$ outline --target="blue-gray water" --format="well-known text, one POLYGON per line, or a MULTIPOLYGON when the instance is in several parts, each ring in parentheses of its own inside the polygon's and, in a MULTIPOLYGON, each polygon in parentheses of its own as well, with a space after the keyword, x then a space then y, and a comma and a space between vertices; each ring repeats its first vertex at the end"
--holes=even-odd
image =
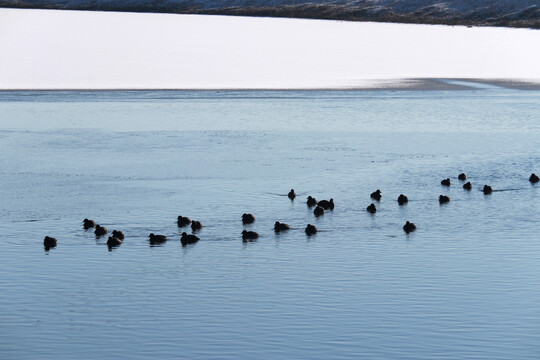
POLYGON ((383 358, 388 359, 536 359, 540 357, 540 189, 527 181, 532 172, 540 173, 540 92, 488 87, 476 90, 440 91, 174 92, 0 92, 0 359, 149 359, 283 359, 383 358), (81 221, 87 217, 127 235, 123 245, 111 252, 92 232, 83 230, 81 221), (204 222, 199 243, 182 248, 175 220, 181 214, 204 222), (335 200, 335 210, 316 220, 305 204, 306 195, 335 200), (258 220, 247 229, 260 232, 258 241, 246 244, 241 241, 241 214, 253 212, 258 220), (381 188, 383 197, 374 216, 366 213, 370 192, 381 188), (162 246, 149 247, 148 233, 166 234, 170 240, 162 246), (271 228, 276 220, 290 224, 294 229, 276 236, 271 228), (57 237, 58 247, 45 253, 42 243, 44 235, 57 237), (456 175, 464 171, 474 188, 466 193, 456 175), (309 239, 302 230, 308 222, 316 225, 321 232, 309 239), (401 228, 407 219, 416 222, 419 230, 408 235, 401 228), (400 208, 395 199, 403 192, 411 201, 400 208), (486 197, 480 190, 487 183, 497 191, 486 197), (451 203, 439 206, 438 195, 449 194, 451 203), (292 187, 299 195, 293 203, 285 196, 292 187), (442 188, 440 180, 450 176, 452 187, 442 188))

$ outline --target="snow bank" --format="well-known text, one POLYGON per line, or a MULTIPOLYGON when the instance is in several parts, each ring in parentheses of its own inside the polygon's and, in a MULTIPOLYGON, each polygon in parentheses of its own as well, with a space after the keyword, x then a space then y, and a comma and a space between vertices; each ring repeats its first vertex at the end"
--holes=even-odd
POLYGON ((525 29, 452 27, 446 26, 347 22, 314 20, 187 15, 0 9, 0 89, 59 89, 152 88, 203 89, 236 88, 331 88, 368 87, 394 79, 415 78, 540 79, 540 31, 525 29))

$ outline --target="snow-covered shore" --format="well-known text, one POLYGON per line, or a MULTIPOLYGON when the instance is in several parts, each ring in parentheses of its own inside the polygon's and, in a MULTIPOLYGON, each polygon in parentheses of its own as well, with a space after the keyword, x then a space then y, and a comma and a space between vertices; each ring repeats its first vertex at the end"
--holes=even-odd
POLYGON ((526 29, 453 27, 447 26, 371 23, 269 18, 69 11, 0 9, 0 89, 238 89, 347 88, 380 87, 400 79, 429 78, 510 79, 540 80, 540 31, 526 29))

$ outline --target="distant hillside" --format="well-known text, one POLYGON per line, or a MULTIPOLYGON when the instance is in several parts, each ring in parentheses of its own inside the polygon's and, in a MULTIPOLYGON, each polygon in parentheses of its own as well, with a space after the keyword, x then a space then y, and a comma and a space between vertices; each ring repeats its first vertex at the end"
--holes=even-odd
POLYGON ((146 12, 180 13, 185 14, 211 14, 302 18, 389 22, 487 26, 499 26, 540 28, 540 0, 340 0, 332 1, 314 0, 310 1, 298 0, 218 0, 214 1, 194 0, 66 0, 0 0, 0 7, 54 9, 146 12))

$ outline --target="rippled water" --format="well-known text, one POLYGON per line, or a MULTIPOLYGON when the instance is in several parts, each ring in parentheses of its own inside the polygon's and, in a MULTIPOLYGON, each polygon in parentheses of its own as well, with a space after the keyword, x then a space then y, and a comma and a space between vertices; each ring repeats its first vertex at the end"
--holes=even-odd
POLYGON ((540 189, 526 181, 532 172, 540 173, 540 92, 487 87, 473 91, 292 91, 184 92, 178 91, 120 92, 0 92, 0 225, 3 235, 0 245, 0 358, 5 359, 187 358, 194 359, 293 358, 480 359, 536 358, 540 357, 540 189), (81 229, 85 216, 126 234, 124 245, 112 251, 90 231, 81 229), (201 242, 182 248, 175 219, 180 214, 202 221, 201 242), (316 220, 305 204, 306 195, 335 200, 335 210, 316 220), (256 214, 257 222, 245 228, 259 232, 258 242, 242 243, 240 215, 245 212, 256 214), (373 190, 382 189, 383 197, 374 216, 365 212, 373 190), (150 247, 147 238, 150 232, 166 234, 170 240, 162 246, 150 247), (58 247, 45 253, 42 243, 44 235, 57 237, 58 247), (475 188, 467 193, 456 176, 464 170, 475 188), (294 228, 277 236, 271 228, 276 219, 294 228), (419 230, 408 235, 401 230, 406 220, 415 221, 419 230), (310 222, 321 231, 309 239, 302 230, 310 222), (411 201, 399 208, 396 199, 403 192, 411 201), (300 195, 293 203, 285 196, 292 187, 300 195), (450 195, 450 203, 442 206, 437 202, 440 194, 450 195), (487 183, 496 191, 487 197, 480 190, 487 183), (450 176, 452 187, 442 188, 440 180, 450 176))

